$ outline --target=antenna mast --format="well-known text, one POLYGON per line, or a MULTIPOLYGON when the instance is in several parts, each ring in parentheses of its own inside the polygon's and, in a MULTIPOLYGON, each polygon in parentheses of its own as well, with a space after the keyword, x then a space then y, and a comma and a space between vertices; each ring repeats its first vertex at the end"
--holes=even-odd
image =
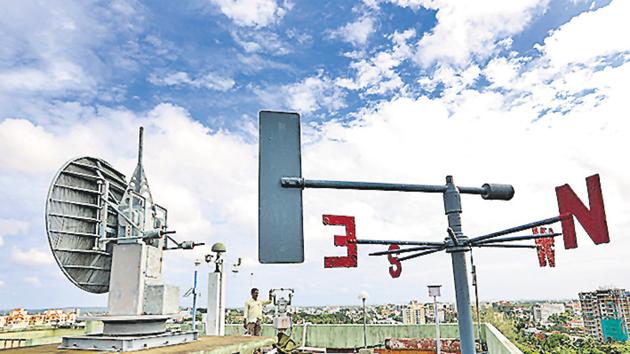
POLYGON ((142 164, 143 150, 143 136, 144 128, 141 126, 139 129, 139 138, 138 147, 139 145, 138 152, 138 166, 141 166, 142 164))

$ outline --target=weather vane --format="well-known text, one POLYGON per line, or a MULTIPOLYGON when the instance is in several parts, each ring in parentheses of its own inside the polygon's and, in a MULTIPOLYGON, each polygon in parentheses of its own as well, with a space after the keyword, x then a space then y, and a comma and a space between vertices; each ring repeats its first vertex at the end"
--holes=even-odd
POLYGON ((409 184, 316 180, 302 178, 301 170, 300 116, 296 113, 262 111, 259 115, 260 122, 259 181, 259 259, 261 263, 300 263, 304 261, 302 201, 302 190, 308 188, 344 189, 433 193, 442 195, 448 226, 444 242, 357 239, 354 216, 323 215, 323 224, 328 225, 340 225, 345 227, 346 235, 334 235, 334 245, 347 248, 347 256, 325 257, 323 265, 327 268, 358 266, 357 244, 390 245, 388 250, 371 253, 370 256, 387 256, 392 265, 389 270, 392 277, 398 277, 402 269, 401 262, 442 251, 450 253, 452 261, 461 349, 463 354, 475 354, 472 316, 467 273, 466 253, 474 247, 515 248, 538 248, 540 256, 553 261, 553 247, 547 242, 534 245, 513 242, 532 240, 544 240, 563 235, 565 249, 577 248, 574 218, 578 220, 595 244, 608 243, 609 237, 599 177, 595 174, 586 179, 590 206, 585 206, 568 184, 555 188, 560 215, 478 236, 468 237, 463 230, 460 215, 462 211, 461 194, 479 195, 485 200, 511 200, 514 194, 514 188, 508 184, 487 183, 480 187, 458 186, 452 176, 447 176, 444 185, 409 184), (536 228, 561 222, 562 233, 550 233, 536 228), (508 235, 531 229, 533 234, 512 236, 508 235))

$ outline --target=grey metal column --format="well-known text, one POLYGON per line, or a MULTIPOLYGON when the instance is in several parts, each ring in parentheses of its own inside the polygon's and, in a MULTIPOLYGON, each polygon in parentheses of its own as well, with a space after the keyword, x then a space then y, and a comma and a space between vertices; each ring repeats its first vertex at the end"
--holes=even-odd
POLYGON ((466 260, 465 254, 467 247, 458 247, 458 244, 462 244, 467 238, 463 235, 460 215, 462 211, 461 204, 460 193, 455 184, 452 176, 446 176, 446 182, 447 188, 443 195, 444 201, 445 214, 447 215, 449 227, 455 235, 455 239, 448 241, 453 244, 446 251, 451 253, 456 296, 457 314, 462 354, 476 354, 475 348, 472 317, 466 260))
POLYGON ((364 348, 367 349, 367 337, 366 326, 367 322, 366 315, 366 303, 365 305, 366 299, 364 298, 362 299, 363 305, 363 324, 364 344, 364 348))

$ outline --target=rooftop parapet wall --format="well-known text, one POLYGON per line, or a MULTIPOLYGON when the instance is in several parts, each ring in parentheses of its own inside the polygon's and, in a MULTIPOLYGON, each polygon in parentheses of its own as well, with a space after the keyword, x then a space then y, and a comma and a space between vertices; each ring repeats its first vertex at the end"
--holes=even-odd
MULTIPOLYGON (((305 346, 312 347, 341 348, 352 348, 363 347, 363 324, 319 324, 317 325, 307 325, 307 333, 305 346)), ((384 343, 385 339, 392 338, 431 338, 435 337, 435 325, 392 325, 370 324, 367 327, 367 341, 368 346, 372 346, 384 343)), ((459 336, 457 324, 441 324, 440 328, 441 338, 458 338, 459 336)), ((298 344, 302 344, 304 325, 296 325, 293 329, 292 337, 298 344)), ((242 325, 226 325, 226 335, 244 334, 244 329, 242 325)), ((262 332, 262 336, 272 336, 276 333, 271 325, 263 325, 262 332)))
POLYGON ((488 354, 522 354, 524 353, 520 350, 511 342, 496 328, 490 324, 484 324, 484 329, 486 341, 488 348, 488 354))
MULTIPOLYGON (((313 347, 336 348, 358 348, 363 347, 363 324, 326 324, 324 325, 306 325, 306 342, 304 346, 313 347)), ((435 324, 419 325, 387 325, 373 324, 367 326, 367 341, 368 346, 383 344, 386 338, 435 338, 435 324)), ((523 354, 513 344, 494 327, 488 324, 483 324, 481 328, 481 336, 483 341, 488 341, 488 354, 523 354)), ((441 324, 440 328, 441 338, 459 338, 458 324, 441 324)), ((304 325, 296 325, 293 329, 292 339, 302 346, 304 325)), ((245 333, 242 325, 226 325, 226 335, 236 335, 245 333)), ((275 332, 271 325, 263 325, 262 336, 274 336, 275 332)))

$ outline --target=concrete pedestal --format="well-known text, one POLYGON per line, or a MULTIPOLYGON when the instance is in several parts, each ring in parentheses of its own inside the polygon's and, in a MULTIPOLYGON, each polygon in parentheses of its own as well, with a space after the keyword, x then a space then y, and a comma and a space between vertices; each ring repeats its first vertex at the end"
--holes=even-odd
POLYGON ((104 351, 122 352, 141 350, 158 347, 187 343, 197 340, 197 332, 166 332, 158 334, 135 336, 91 336, 69 337, 63 337, 62 344, 58 347, 61 349, 74 349, 104 351))
POLYGON ((137 316, 97 316, 80 318, 89 322, 101 321, 103 325, 102 333, 95 333, 82 336, 63 337, 61 346, 58 348, 67 349, 95 350, 104 351, 131 351, 176 344, 191 342, 197 339, 197 331, 179 332, 171 332, 166 330, 166 322, 170 316, 166 315, 141 315, 137 316))
POLYGON ((208 307, 206 319, 206 335, 216 335, 221 336, 225 335, 225 276, 220 272, 209 273, 208 282, 208 307))

